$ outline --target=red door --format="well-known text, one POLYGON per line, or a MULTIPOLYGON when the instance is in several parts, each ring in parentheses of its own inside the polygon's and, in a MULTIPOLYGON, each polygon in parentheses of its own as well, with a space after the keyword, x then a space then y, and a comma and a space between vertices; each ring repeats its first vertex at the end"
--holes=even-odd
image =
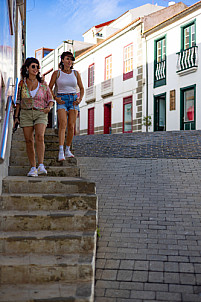
POLYGON ((90 108, 92 109, 88 109, 88 135, 94 134, 94 108, 90 108))
POLYGON ((111 103, 107 103, 109 104, 105 104, 104 107, 104 134, 110 134, 111 132, 111 103))

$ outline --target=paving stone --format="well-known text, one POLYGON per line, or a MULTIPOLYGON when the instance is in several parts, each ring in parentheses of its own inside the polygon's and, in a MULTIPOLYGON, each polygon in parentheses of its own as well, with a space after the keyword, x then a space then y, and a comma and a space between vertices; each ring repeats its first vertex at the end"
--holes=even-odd
MULTIPOLYGON (((120 260, 120 265, 117 269, 117 274, 123 270, 133 272, 132 282, 119 281, 117 289, 125 289, 131 291, 153 291, 157 294, 154 299, 149 296, 145 299, 126 297, 119 298, 115 297, 113 301, 131 300, 136 301, 182 301, 184 293, 195 299, 198 295, 195 288, 200 281, 199 265, 201 262, 200 258, 201 224, 200 220, 201 210, 200 198, 201 194, 200 184, 201 180, 201 151, 199 147, 201 139, 201 131, 175 131, 163 133, 102 135, 75 137, 73 145, 81 170, 81 175, 96 183, 99 200, 99 227, 104 229, 102 236, 98 242, 97 259, 120 260), (104 253, 101 241, 109 244, 105 246, 113 249, 109 252, 104 253), (134 270, 136 261, 142 261, 136 272, 134 270), (148 268, 142 265, 144 263, 149 263, 148 268), (99 243, 102 248, 99 254, 99 243)), ((113 287, 105 283, 108 289, 113 287)), ((97 282, 105 281, 101 279, 97 282)), ((95 287, 99 287, 99 282, 95 287)))

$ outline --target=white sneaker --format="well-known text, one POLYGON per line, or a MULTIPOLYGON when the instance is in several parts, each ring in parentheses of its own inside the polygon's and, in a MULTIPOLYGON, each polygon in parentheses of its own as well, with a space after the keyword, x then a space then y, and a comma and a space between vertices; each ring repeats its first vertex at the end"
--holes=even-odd
POLYGON ((65 152, 65 156, 66 158, 73 157, 74 157, 74 156, 70 150, 66 150, 65 152))
POLYGON ((65 160, 64 151, 59 151, 58 160, 58 161, 62 161, 65 160))
POLYGON ((43 164, 40 164, 37 170, 38 176, 39 174, 42 175, 42 174, 45 175, 47 174, 47 170, 45 168, 43 164))
POLYGON ((33 166, 29 172, 28 172, 27 176, 30 177, 37 177, 38 176, 37 169, 34 167, 33 166))

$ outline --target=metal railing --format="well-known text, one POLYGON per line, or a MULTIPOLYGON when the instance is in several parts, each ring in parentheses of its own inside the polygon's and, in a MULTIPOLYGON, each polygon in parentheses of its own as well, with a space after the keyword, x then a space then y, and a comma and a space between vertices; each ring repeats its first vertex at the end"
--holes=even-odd
POLYGON ((6 108, 6 112, 3 125, 1 140, 0 151, 0 163, 4 162, 6 150, 7 144, 8 133, 10 114, 12 106, 12 104, 13 102, 15 106, 16 104, 17 95, 18 87, 18 77, 16 80, 14 95, 14 100, 12 100, 12 96, 7 97, 8 92, 10 84, 10 78, 9 78, 6 92, 5 97, 7 100, 6 108))
POLYGON ((155 81, 159 81, 165 79, 166 77, 166 60, 162 60, 162 61, 157 63, 155 67, 155 81))
POLYGON ((197 68, 198 66, 198 46, 194 46, 187 49, 181 51, 177 53, 178 57, 177 66, 177 72, 180 72, 189 69, 193 68, 197 68))

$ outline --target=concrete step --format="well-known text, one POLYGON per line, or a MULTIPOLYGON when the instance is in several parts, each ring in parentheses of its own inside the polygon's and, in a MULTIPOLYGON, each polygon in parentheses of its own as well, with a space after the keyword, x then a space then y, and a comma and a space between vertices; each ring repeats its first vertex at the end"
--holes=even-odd
POLYGON ((63 282, 51 282, 43 284, 25 284, 13 285, 9 284, 7 285, 1 285, 0 292, 0 301, 3 302, 63 302, 93 302, 94 287, 91 282, 86 282, 70 284, 63 282))
POLYGON ((0 197, 0 210, 7 210, 28 211, 34 211, 41 210, 52 211, 76 210, 97 210, 97 196, 94 194, 85 194, 81 193, 69 194, 57 194, 52 195, 48 194, 39 194, 21 193, 19 194, 2 194, 0 197))
POLYGON ((33 212, 25 211, 4 211, 0 212, 0 219, 1 223, 0 226, 0 230, 5 232, 10 231, 12 232, 17 231, 31 231, 44 230, 78 231, 86 231, 90 230, 95 231, 96 229, 96 211, 89 210, 85 211, 81 210, 69 211, 54 211, 50 210, 48 211, 31 211, 33 212))
POLYGON ((72 254, 68 255, 39 255, 34 254, 21 256, 11 255, 0 255, 1 286, 4 284, 28 284, 26 283, 38 284, 56 281, 69 283, 86 281, 85 282, 91 281, 93 276, 94 262, 94 258, 92 252, 87 255, 72 254))
POLYGON ((33 232, 25 231, 21 231, 17 232, 0 232, 0 248, 1 254, 14 255, 27 255, 33 253, 39 255, 47 255, 75 254, 79 253, 80 254, 95 253, 96 243, 96 231, 81 232, 65 231, 31 231, 33 232))
POLYGON ((54 194, 62 193, 67 194, 82 193, 95 194, 95 183, 89 181, 82 178, 66 177, 53 177, 41 176, 37 177, 15 176, 9 176, 4 178, 2 182, 2 192, 5 193, 12 193, 10 194, 16 193, 20 194, 21 193, 31 193, 54 194))
MULTIPOLYGON (((52 156, 48 158, 45 155, 44 164, 46 166, 64 166, 73 165, 77 165, 77 160, 74 156, 74 158, 67 158, 66 160, 58 162, 58 153, 57 151, 57 156, 52 156)), ((20 155, 14 156, 11 152, 10 161, 10 165, 13 166, 30 166, 29 161, 27 155, 25 156, 18 156, 20 155)))
MULTIPOLYGON (((52 176, 67 177, 71 176, 72 177, 80 177, 80 169, 76 166, 62 166, 58 167, 52 166, 46 167, 48 174, 47 172, 47 176, 52 176)), ((12 176, 27 176, 28 171, 29 173, 30 167, 28 166, 9 166, 9 175, 12 176)))

